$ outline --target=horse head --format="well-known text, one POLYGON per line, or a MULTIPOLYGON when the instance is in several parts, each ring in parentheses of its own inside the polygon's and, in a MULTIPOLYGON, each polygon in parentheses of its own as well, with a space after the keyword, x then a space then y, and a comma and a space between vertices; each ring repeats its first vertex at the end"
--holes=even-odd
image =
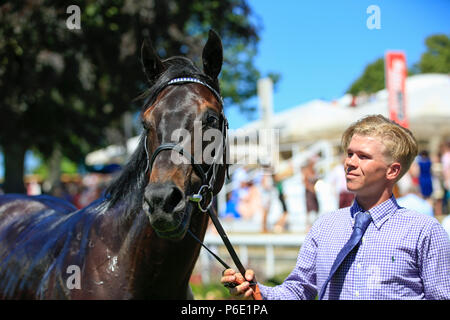
POLYGON ((145 148, 147 156, 147 171, 148 183, 145 188, 143 206, 153 228, 160 237, 176 240, 182 239, 190 226, 192 216, 211 205, 213 196, 219 192, 224 182, 226 167, 226 138, 227 122, 225 117, 217 78, 223 62, 223 52, 221 40, 215 31, 211 31, 202 52, 203 72, 188 59, 183 57, 174 57, 164 60, 160 59, 149 41, 145 41, 142 47, 142 64, 148 80, 151 85, 149 96, 141 114, 141 120, 145 129, 145 148))

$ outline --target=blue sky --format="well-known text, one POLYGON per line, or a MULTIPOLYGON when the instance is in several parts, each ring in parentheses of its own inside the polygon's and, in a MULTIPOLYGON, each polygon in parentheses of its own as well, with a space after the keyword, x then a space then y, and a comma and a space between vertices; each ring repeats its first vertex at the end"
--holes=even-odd
MULTIPOLYGON (((341 97, 353 82, 362 72, 366 65, 383 56, 386 50, 401 50, 405 51, 409 67, 417 62, 425 49, 424 39, 430 35, 438 33, 450 34, 450 0, 431 0, 427 1, 411 0, 342 0, 338 1, 268 0, 247 0, 262 25, 258 54, 255 60, 256 65, 263 75, 273 71, 281 74, 281 79, 274 94, 274 113, 285 110, 314 99, 332 100, 341 97), (366 23, 370 15, 366 11, 371 4, 380 7, 381 29, 368 30, 366 23)), ((250 121, 240 113, 236 107, 230 107, 226 112, 231 128, 238 128, 250 121)), ((3 159, 0 154, 0 176, 3 176, 3 159)), ((35 163, 32 158, 27 157, 26 168, 35 163)))
MULTIPOLYGON (((415 64, 426 49, 424 41, 429 35, 440 33, 450 34, 450 0, 413 1, 347 0, 334 1, 266 0, 249 0, 249 4, 261 21, 263 28, 260 33, 260 41, 255 64, 264 75, 271 71, 280 73, 282 77, 274 94, 274 113, 285 110, 314 99, 332 100, 342 96, 354 80, 360 76, 366 65, 383 56, 386 50, 405 50, 408 66, 415 64), (371 4, 380 7, 381 29, 368 30, 366 23, 370 15, 366 11, 371 4)), ((249 121, 233 106, 227 112, 231 128, 238 128, 249 121)))

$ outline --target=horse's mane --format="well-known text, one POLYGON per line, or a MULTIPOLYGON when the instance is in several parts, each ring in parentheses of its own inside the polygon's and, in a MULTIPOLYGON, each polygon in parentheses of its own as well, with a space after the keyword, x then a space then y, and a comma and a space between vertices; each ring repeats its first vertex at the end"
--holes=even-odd
POLYGON ((66 258, 71 255, 75 264, 81 268, 85 267, 83 262, 89 243, 90 232, 96 218, 104 210, 101 199, 94 202, 84 209, 70 212, 68 204, 61 203, 55 205, 55 201, 48 202, 41 197, 31 197, 47 207, 24 217, 20 216, 12 220, 0 234, 0 241, 8 245, 0 247, 0 296, 7 298, 15 297, 17 290, 22 291, 28 288, 37 288, 36 292, 30 293, 34 296, 42 298, 46 295, 49 285, 49 281, 54 281, 55 290, 54 297, 62 297, 67 290, 64 280, 67 275, 63 267, 66 258), (80 242, 76 252, 71 252, 74 239, 80 242), (8 241, 8 237, 17 233, 14 243, 8 241), (66 205, 67 210, 60 210, 66 205))

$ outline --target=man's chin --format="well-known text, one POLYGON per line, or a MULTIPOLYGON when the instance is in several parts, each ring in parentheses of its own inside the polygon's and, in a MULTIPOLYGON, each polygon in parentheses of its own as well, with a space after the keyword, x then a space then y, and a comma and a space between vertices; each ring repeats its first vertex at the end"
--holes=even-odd
POLYGON ((347 183, 346 188, 347 186, 347 191, 355 193, 360 189, 360 187, 356 185, 351 183, 347 183))
POLYGON ((354 197, 363 196, 364 198, 364 195, 372 193, 370 188, 364 188, 361 186, 356 186, 352 185, 354 186, 347 186, 347 191, 352 193, 356 196, 354 197))

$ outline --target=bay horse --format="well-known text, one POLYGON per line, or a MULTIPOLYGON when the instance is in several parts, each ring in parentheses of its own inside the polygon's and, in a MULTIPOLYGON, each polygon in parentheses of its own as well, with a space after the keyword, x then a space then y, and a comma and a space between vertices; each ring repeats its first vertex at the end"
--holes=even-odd
MULTIPOLYGON (((225 137, 219 144, 220 148, 212 151, 213 161, 209 163, 196 159, 185 150, 199 142, 200 137, 175 144, 173 140, 174 133, 181 130, 194 136, 196 123, 204 129, 214 128, 226 136, 227 124, 223 109, 218 80, 223 60, 223 50, 220 37, 211 29, 202 53, 203 72, 188 58, 176 56, 161 61, 149 41, 145 41, 141 49, 141 62, 150 85, 145 94, 146 100, 141 112, 143 129, 138 147, 120 174, 106 190, 101 198, 80 210, 61 200, 49 196, 33 197, 12 194, 0 196, 0 298, 9 299, 192 299, 189 280, 200 251, 200 245, 187 232, 202 240, 208 225, 208 216, 202 208, 209 206, 223 185, 227 169, 225 137), (174 154, 187 161, 176 163, 174 154)), ((202 150, 208 145, 203 141, 199 144, 202 150)))

